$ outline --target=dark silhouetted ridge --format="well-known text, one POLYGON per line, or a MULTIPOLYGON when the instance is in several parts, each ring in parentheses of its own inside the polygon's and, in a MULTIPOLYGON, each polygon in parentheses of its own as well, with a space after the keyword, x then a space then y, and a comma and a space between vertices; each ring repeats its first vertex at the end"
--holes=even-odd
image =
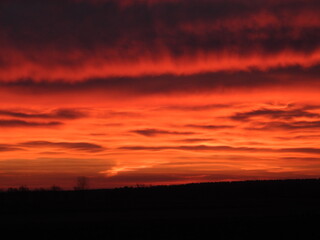
POLYGON ((27 232, 40 234, 46 239, 52 239, 61 235, 75 239, 84 236, 97 239, 108 235, 108 239, 178 239, 203 239, 206 235, 211 234, 211 239, 269 239, 273 238, 288 239, 320 239, 318 228, 320 213, 320 179, 309 179, 307 180, 284 180, 205 183, 169 186, 139 187, 127 187, 115 189, 74 191, 12 191, 0 193, 0 202, 1 224, 6 230, 11 229, 13 233, 27 232), (22 231, 13 231, 17 229, 22 231))

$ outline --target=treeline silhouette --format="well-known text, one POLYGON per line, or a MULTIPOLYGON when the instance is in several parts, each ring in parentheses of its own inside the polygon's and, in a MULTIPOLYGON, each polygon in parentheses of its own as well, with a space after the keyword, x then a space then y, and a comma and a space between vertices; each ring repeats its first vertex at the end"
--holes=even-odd
POLYGON ((268 239, 272 238, 289 239, 320 239, 318 228, 320 213, 320 179, 307 179, 305 180, 285 180, 230 182, 190 184, 183 185, 146 187, 142 185, 134 187, 128 187, 113 189, 63 191, 58 188, 31 191, 25 188, 0 192, 0 213, 2 217, 0 224, 7 229, 19 229, 23 232, 40 233, 43 239, 52 239, 63 233, 69 237, 76 238, 85 236, 99 239, 105 235, 110 239, 121 239, 125 238, 136 239, 166 239, 173 238, 188 239, 193 236, 193 239, 203 239, 202 237, 210 234, 212 239, 268 239))

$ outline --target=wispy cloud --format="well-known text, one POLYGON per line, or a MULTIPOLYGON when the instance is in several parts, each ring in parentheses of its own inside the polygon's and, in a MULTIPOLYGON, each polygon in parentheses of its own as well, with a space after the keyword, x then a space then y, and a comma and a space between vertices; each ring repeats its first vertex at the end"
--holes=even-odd
POLYGON ((194 132, 174 131, 158 129, 138 129, 140 130, 135 130, 131 131, 131 132, 139 134, 145 136, 150 137, 154 137, 160 135, 189 135, 194 134, 194 132))
POLYGON ((13 151, 24 150, 14 145, 8 144, 0 144, 0 152, 8 152, 13 151))
POLYGON ((25 142, 18 144, 18 146, 32 148, 44 148, 42 147, 51 148, 56 148, 74 150, 90 152, 100 152, 105 150, 105 148, 100 145, 92 143, 84 142, 59 142, 39 141, 28 141, 30 142, 25 142))
POLYGON ((20 118, 33 119, 76 119, 81 118, 86 116, 87 115, 83 112, 75 109, 58 109, 48 112, 20 111, 10 110, 6 110, 2 109, 1 111, 0 109, 0 115, 5 116, 20 118))
POLYGON ((119 148, 123 150, 142 151, 157 151, 172 150, 195 151, 200 151, 198 152, 205 151, 209 151, 216 152, 214 151, 225 152, 240 152, 255 153, 253 152, 260 153, 264 152, 267 153, 269 152, 274 153, 279 153, 283 152, 290 153, 301 153, 320 154, 320 148, 311 148, 313 147, 305 148, 265 148, 247 147, 243 147, 221 146, 199 145, 185 145, 181 146, 124 146, 119 148))
POLYGON ((0 119, 0 128, 9 128, 28 127, 54 127, 58 126, 63 125, 63 123, 58 121, 42 122, 28 121, 13 119, 0 119))
POLYGON ((214 130, 225 129, 232 128, 235 126, 229 125, 208 125, 192 124, 188 124, 190 125, 185 125, 185 127, 192 128, 197 128, 201 129, 214 130))
POLYGON ((258 117, 264 117, 272 119, 278 119, 291 120, 291 119, 304 117, 309 118, 320 118, 320 114, 307 111, 303 109, 272 109, 263 108, 259 109, 245 112, 239 112, 231 116, 230 118, 234 120, 241 121, 246 121, 251 118, 258 117))
POLYGON ((320 121, 297 121, 289 122, 273 121, 275 122, 271 122, 258 124, 255 124, 259 126, 246 128, 248 130, 260 130, 264 131, 271 130, 289 130, 287 131, 294 130, 302 130, 315 129, 319 129, 320 127, 320 121))
POLYGON ((182 139, 176 140, 177 142, 190 143, 205 142, 212 141, 215 139, 205 138, 184 138, 186 139, 182 139))

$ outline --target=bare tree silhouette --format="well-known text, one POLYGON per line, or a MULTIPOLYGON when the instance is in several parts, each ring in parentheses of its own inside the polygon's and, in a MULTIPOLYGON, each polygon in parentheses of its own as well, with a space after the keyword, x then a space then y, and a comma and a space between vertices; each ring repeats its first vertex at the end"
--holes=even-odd
POLYGON ((77 184, 74 188, 74 190, 84 190, 88 189, 88 178, 84 176, 81 176, 77 178, 77 184))
POLYGON ((62 188, 58 186, 54 185, 50 187, 52 188, 48 189, 51 191, 62 191, 62 188))

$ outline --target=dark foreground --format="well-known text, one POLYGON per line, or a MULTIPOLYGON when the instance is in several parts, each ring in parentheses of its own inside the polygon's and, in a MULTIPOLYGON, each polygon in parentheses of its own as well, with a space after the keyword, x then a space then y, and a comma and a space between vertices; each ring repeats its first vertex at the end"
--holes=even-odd
POLYGON ((164 186, 145 188, 126 188, 110 190, 68 191, 46 191, 4 192, 0 193, 1 234, 9 233, 11 239, 25 238, 30 235, 34 238, 49 239, 172 239, 264 239, 320 239, 320 180, 286 180, 284 181, 259 181, 224 183, 207 183, 176 186, 164 186))

